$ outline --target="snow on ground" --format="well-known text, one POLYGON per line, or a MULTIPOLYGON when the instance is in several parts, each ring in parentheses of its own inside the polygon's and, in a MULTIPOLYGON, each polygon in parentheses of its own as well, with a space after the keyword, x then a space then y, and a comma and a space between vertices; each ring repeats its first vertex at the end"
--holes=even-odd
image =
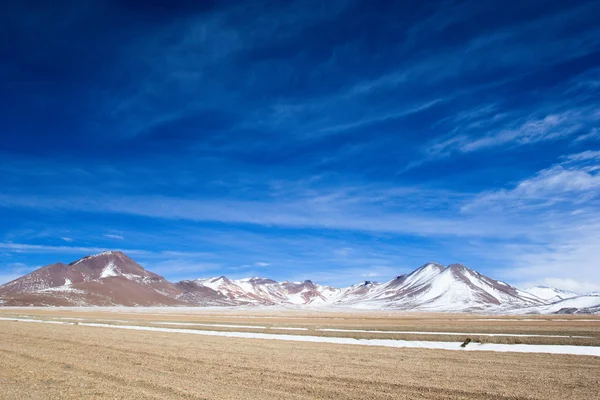
MULTIPOLYGON (((583 355, 600 357, 600 347, 592 346, 550 345, 507 344, 479 343, 470 343, 465 348, 461 347, 461 342, 410 341, 404 340, 374 339, 362 339, 316 336, 310 336, 262 333, 210 331, 126 325, 115 325, 96 323, 77 323, 81 326, 144 331, 150 331, 166 333, 176 333, 235 338, 289 341, 336 344, 349 345, 376 346, 398 348, 425 349, 459 351, 484 351, 528 353, 583 355)), ((56 321, 50 321, 30 319, 4 318, 0 316, 0 320, 11 321, 73 325, 75 323, 56 321)))
MULTIPOLYGON (((308 328, 294 327, 274 327, 256 326, 240 325, 218 324, 193 323, 179 322, 151 322, 152 324, 161 325, 187 326, 193 326, 216 327, 232 328, 245 329, 261 329, 288 330, 303 331, 308 330, 308 328)), ((128 321, 122 321, 125 322, 130 322, 128 321)))
POLYGON ((310 330, 308 328, 290 327, 271 327, 268 329, 281 330, 299 331, 306 331, 310 330))
POLYGON ((474 333, 452 332, 439 332, 407 331, 395 331, 373 330, 364 330, 342 329, 327 329, 316 329, 317 331, 326 332, 342 332, 365 333, 395 334, 406 334, 429 335, 447 335, 470 336, 468 335, 476 336, 499 337, 535 337, 558 338, 594 338, 590 336, 580 336, 558 335, 547 335, 525 334, 490 333, 474 333))
POLYGON ((245 329, 268 329, 264 326, 256 326, 238 325, 216 324, 193 323, 177 322, 151 322, 152 324, 161 325, 169 325, 190 326, 194 326, 217 327, 234 328, 245 329))

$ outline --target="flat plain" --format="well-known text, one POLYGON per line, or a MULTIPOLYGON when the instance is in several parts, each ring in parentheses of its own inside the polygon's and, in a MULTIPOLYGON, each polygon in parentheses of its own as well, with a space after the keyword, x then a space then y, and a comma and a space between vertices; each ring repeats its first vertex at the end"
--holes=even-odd
POLYGON ((335 338, 454 342, 458 347, 467 337, 474 342, 510 344, 600 346, 600 317, 587 315, 499 316, 464 314, 432 314, 383 311, 333 311, 297 309, 138 308, 0 308, 0 345, 0 399, 81 399, 181 398, 198 399, 524 399, 600 399, 600 357, 578 355, 484 351, 457 351, 339 344, 224 337, 186 334, 181 331, 241 332, 335 338), (168 331, 119 329, 115 326, 160 328, 168 331), (95 323, 110 326, 88 326, 95 323))

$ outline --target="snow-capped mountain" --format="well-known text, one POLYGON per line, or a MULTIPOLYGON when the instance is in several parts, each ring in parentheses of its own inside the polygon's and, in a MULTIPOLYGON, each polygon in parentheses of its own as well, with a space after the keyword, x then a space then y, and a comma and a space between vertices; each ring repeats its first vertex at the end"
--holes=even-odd
POLYGON ((271 305, 281 303, 285 301, 285 297, 281 292, 280 284, 272 280, 263 278, 256 277, 237 280, 232 280, 223 276, 213 278, 193 280, 193 283, 198 286, 203 286, 211 289, 222 295, 229 303, 234 305, 241 304, 271 305))
POLYGON ((446 311, 473 311, 489 309, 506 309, 523 307, 541 304, 541 301, 503 282, 497 281, 487 277, 460 264, 454 264, 447 267, 437 264, 429 263, 409 274, 399 276, 391 281, 374 287, 364 296, 351 300, 341 299, 342 302, 349 303, 361 308, 387 308, 411 310, 446 311))
POLYGON ((336 296, 340 291, 340 289, 318 285, 309 280, 302 282, 279 282, 269 279, 256 277, 234 280, 221 276, 216 278, 198 279, 192 282, 199 287, 203 286, 211 289, 222 295, 225 298, 233 305, 248 305, 252 304, 261 305, 288 304, 320 304, 327 303, 329 299, 336 296))
POLYGON ((301 304, 343 306, 373 309, 383 308, 413 310, 448 311, 461 311, 495 309, 509 309, 536 306, 545 304, 542 300, 502 282, 496 281, 457 263, 447 267, 437 264, 429 263, 409 274, 399 276, 386 283, 367 282, 340 289, 318 285, 310 281, 290 283, 284 282, 280 283, 262 278, 254 278, 238 280, 230 280, 224 277, 205 279, 194 281, 199 285, 211 288, 238 304, 301 304))
POLYGON ((82 258, 69 264, 57 263, 46 266, 0 287, 0 297, 5 305, 56 305, 60 306, 77 305, 99 305, 103 306, 116 305, 142 306, 149 305, 177 305, 182 303, 176 299, 183 293, 180 289, 160 276, 146 270, 122 252, 110 251, 82 258))
POLYGON ((542 286, 535 286, 525 289, 524 291, 533 295, 536 297, 548 302, 552 303, 571 298, 576 297, 581 295, 570 291, 550 287, 542 286))
POLYGON ((579 296, 566 299, 547 305, 539 306, 515 310, 513 313, 524 314, 550 314, 554 313, 567 314, 596 314, 600 313, 600 297, 596 296, 579 296))
MULTIPOLYGON (((400 275, 385 283, 367 281, 344 288, 336 288, 317 284, 309 280, 301 282, 281 282, 259 277, 233 280, 224 276, 202 279, 180 281, 174 284, 155 274, 146 270, 121 252, 104 252, 99 254, 85 257, 69 264, 57 263, 42 268, 0 287, 0 305, 132 305, 146 306, 169 305, 206 306, 246 306, 295 305, 325 307, 347 307, 365 309, 392 309, 426 311, 479 311, 500 312, 512 310, 526 310, 537 313, 549 304, 546 293, 540 290, 535 295, 490 278, 459 264, 446 266, 429 262, 409 274, 400 275)), ((586 308, 592 310, 595 305, 594 300, 580 300, 586 308)), ((569 306, 566 302, 563 306, 548 308, 548 312, 556 312, 569 306)), ((552 294, 568 295, 566 291, 553 290, 552 294)), ((587 299, 600 299, 587 295, 587 299)))

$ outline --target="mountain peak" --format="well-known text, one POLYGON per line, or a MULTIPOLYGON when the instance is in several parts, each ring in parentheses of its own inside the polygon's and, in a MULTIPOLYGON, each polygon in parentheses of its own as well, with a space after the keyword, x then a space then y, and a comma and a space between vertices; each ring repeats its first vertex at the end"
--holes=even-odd
POLYGON ((39 304, 44 305, 97 305, 101 306, 122 305, 184 305, 177 298, 181 290, 160 276, 146 270, 130 258, 120 251, 105 251, 100 253, 86 256, 69 264, 56 263, 43 267, 12 282, 10 286, 4 285, 0 287, 0 297, 8 295, 12 304, 19 305, 39 304))
POLYGON ((77 260, 70 263, 69 264, 69 265, 74 266, 84 261, 85 261, 98 258, 108 258, 117 257, 123 259, 130 260, 134 261, 130 258, 124 253, 120 251, 104 251, 99 253, 85 256, 77 260))
POLYGON ((448 269, 455 270, 468 270, 470 269, 462 264, 457 263, 453 263, 448 266, 448 269))

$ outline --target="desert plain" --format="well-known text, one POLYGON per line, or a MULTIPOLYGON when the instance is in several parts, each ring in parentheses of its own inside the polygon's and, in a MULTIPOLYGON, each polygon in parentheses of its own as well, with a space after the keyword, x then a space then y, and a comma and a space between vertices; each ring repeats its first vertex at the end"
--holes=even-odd
POLYGON ((593 354, 600 354, 600 315, 518 315, 514 316, 414 313, 388 311, 324 310, 269 308, 0 308, 0 398, 9 399, 317 399, 600 399, 600 357, 595 355, 547 354, 544 349, 591 349, 593 354), (406 342, 410 347, 385 347, 406 342), (450 349, 431 348, 437 343, 450 349), (489 351, 497 344, 503 351, 489 351), (238 337, 217 336, 224 334, 243 335, 238 337), (469 338, 470 344, 460 347, 469 338))

